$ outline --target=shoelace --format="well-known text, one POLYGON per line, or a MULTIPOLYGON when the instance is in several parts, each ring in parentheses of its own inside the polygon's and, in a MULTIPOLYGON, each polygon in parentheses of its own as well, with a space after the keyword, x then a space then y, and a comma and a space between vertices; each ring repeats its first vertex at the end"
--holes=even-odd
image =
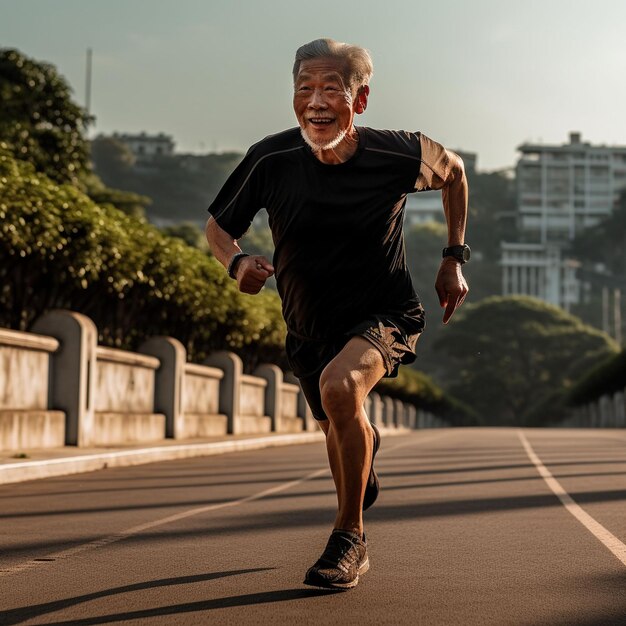
POLYGON ((334 565, 339 563, 342 559, 347 558, 350 564, 354 563, 359 558, 356 549, 357 545, 350 537, 336 533, 332 533, 330 537, 325 550, 321 558, 325 561, 334 565))

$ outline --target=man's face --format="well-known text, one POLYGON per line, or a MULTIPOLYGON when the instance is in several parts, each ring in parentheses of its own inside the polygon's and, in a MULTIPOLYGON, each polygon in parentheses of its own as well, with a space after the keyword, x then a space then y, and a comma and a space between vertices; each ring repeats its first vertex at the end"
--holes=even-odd
POLYGON ((307 143, 314 148, 325 150, 335 148, 351 130, 355 113, 359 111, 359 98, 353 98, 350 87, 344 82, 342 61, 331 58, 320 58, 303 61, 300 66, 294 88, 294 111, 307 143))

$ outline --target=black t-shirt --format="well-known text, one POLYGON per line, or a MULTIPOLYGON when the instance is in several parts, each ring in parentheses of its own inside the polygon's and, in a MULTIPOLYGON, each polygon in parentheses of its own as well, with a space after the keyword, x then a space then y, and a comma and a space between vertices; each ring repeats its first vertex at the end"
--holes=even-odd
POLYGON ((301 136, 299 127, 267 137, 251 147, 243 160, 228 179, 209 209, 219 226, 237 240, 243 235, 260 209, 267 209, 275 248, 273 261, 287 329, 303 338, 324 339, 335 337, 371 315, 401 315, 410 323, 411 311, 421 311, 406 262, 403 232, 404 205, 407 193, 441 187, 448 165, 445 148, 419 133, 358 128, 359 145, 354 155, 344 163, 332 165, 319 162, 301 136))

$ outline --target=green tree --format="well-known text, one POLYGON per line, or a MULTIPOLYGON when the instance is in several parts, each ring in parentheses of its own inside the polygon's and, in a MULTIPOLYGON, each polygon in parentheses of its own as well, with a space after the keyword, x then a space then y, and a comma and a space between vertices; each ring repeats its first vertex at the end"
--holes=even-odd
POLYGON ((216 260, 189 246, 179 238, 167 237, 154 227, 109 205, 99 206, 73 185, 58 185, 34 169, 32 164, 14 158, 4 144, 0 144, 0 325, 27 331, 37 317, 51 308, 68 308, 88 315, 98 326, 101 343, 133 349, 146 337, 165 334, 175 337, 185 344, 191 359, 200 360, 213 350, 232 349, 240 353, 249 367, 258 362, 270 360, 285 367, 283 348, 285 330, 277 295, 269 290, 254 297, 241 294, 216 260))
POLYGON ((116 185, 123 183, 123 178, 129 174, 136 163, 136 158, 128 146, 115 137, 109 137, 100 135, 90 142, 90 151, 92 160, 96 166, 98 173, 103 180, 117 180, 116 185))
POLYGON ((187 245, 204 251, 208 251, 208 245, 203 231, 196 223, 190 222, 181 222, 181 223, 165 227, 161 231, 166 235, 172 237, 176 237, 183 240, 187 245))
POLYGON ((77 184, 83 175, 89 172, 89 149, 84 134, 91 119, 83 108, 72 102, 70 87, 54 66, 28 58, 17 50, 2 48, 0 52, 0 140, 9 144, 16 157, 33 163, 37 170, 44 173, 53 180, 60 183, 69 182, 77 184))
POLYGON ((157 156, 141 161, 136 161, 129 149, 116 138, 100 136, 91 142, 91 155, 96 173, 101 177, 105 184, 117 188, 125 189, 150 198, 152 202, 146 213, 149 219, 158 223, 167 223, 194 222, 199 224, 208 218, 207 209, 225 181, 242 157, 240 153, 226 153, 222 154, 157 156))
POLYGON ((516 210, 513 180, 507 170, 483 173, 468 171, 469 199, 469 210, 466 239, 482 259, 493 264, 498 262, 500 258, 500 241, 505 240, 510 240, 516 236, 515 225, 512 217, 516 210))
MULTIPOLYGON (((486 423, 497 424, 524 424, 532 415, 533 422, 537 422, 537 408, 557 391, 569 388, 582 372, 617 351, 617 345, 608 335, 585 324, 579 319, 558 308, 533 298, 521 297, 493 297, 466 307, 457 313, 446 332, 439 335, 435 347, 445 353, 449 377, 452 382, 448 390, 483 416, 486 423)), ((551 415, 543 415, 545 421, 551 415)))
POLYGON ((255 218, 253 223, 242 239, 241 244, 244 250, 249 253, 255 255, 262 255, 271 261, 274 253, 274 243, 269 225, 267 212, 262 210, 255 218))
POLYGON ((583 230, 579 233, 572 246, 572 254, 582 261, 603 264, 612 275, 626 280, 626 189, 621 194, 613 212, 594 226, 583 230))
POLYGON ((447 235, 448 231, 446 225, 438 222, 427 222, 413 225, 405 230, 405 242, 407 261, 414 285, 420 296, 425 307, 427 315, 436 314, 439 310, 439 302, 434 287, 436 277, 442 258, 442 250, 447 244, 447 235))

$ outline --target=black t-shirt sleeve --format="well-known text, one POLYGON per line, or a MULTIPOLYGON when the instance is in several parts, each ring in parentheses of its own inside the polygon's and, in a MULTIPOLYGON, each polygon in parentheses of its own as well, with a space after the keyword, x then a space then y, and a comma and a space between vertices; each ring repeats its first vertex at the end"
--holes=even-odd
POLYGON ((438 190, 444 187, 450 178, 452 167, 449 153, 444 146, 428 137, 420 132, 420 141, 421 165, 419 175, 415 184, 415 191, 421 191, 438 190))
POLYGON ((249 228, 256 213, 263 208, 262 187, 260 183, 260 171, 262 158, 259 158, 258 153, 253 146, 228 178, 215 199, 208 208, 208 212, 213 216, 218 225, 235 239, 239 239, 249 228))

